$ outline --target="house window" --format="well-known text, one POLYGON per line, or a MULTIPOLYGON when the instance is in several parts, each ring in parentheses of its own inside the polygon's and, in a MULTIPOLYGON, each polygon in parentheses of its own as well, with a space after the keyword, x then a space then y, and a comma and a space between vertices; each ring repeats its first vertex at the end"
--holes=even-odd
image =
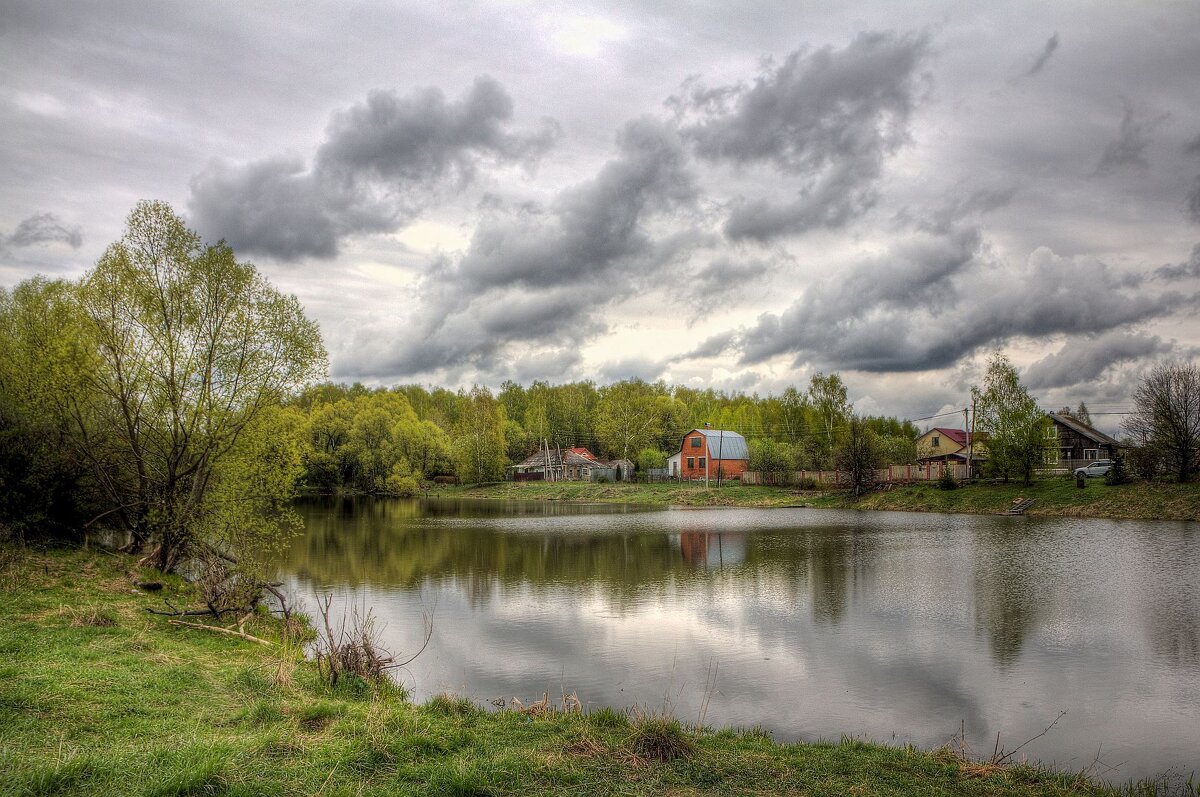
POLYGON ((1056 439, 1058 436, 1058 429, 1056 425, 1052 424, 1046 429, 1045 434, 1046 438, 1051 439, 1056 439))
POLYGON ((1098 449, 1084 449, 1084 460, 1094 460, 1099 458, 1099 453, 1098 449))
POLYGON ((698 467, 702 470, 706 468, 706 459, 702 456, 698 461, 698 467))
POLYGON ((687 468, 690 470, 695 468, 695 457, 687 457, 687 468))
POLYGON ((931 443, 932 447, 936 448, 940 447, 940 439, 938 436, 934 436, 931 443))
POLYGON ((1059 461, 1059 452, 1056 450, 1047 450, 1044 454, 1044 460, 1045 464, 1053 465, 1057 465, 1059 461))
POLYGON ((701 448, 701 437, 694 437, 690 439, 692 448, 701 448))

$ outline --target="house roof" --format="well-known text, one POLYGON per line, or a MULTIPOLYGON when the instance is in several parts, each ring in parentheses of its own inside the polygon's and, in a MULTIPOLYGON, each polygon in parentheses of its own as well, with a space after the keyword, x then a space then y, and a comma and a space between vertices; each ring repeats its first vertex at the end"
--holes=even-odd
POLYGON ((1073 417, 1051 412, 1047 414, 1050 419, 1065 426, 1075 432, 1098 443, 1104 444, 1114 447, 1120 447, 1120 442, 1073 417))
POLYGON ((699 432, 707 438, 709 456, 725 460, 749 460, 749 451, 746 439, 738 433, 726 430, 706 429, 693 429, 687 433, 681 441, 681 452, 683 448, 683 441, 694 432, 699 432))
MULTIPOLYGON (((574 449, 562 449, 561 454, 561 461, 558 449, 550 449, 549 456, 549 463, 551 467, 566 466, 576 466, 597 467, 607 465, 590 456, 585 456, 579 453, 574 449)), ((546 463, 545 450, 537 450, 527 458, 513 467, 520 468, 545 467, 546 463)))
POLYGON ((943 436, 963 446, 967 445, 967 434, 964 430, 949 428, 936 427, 928 431, 937 432, 943 436))

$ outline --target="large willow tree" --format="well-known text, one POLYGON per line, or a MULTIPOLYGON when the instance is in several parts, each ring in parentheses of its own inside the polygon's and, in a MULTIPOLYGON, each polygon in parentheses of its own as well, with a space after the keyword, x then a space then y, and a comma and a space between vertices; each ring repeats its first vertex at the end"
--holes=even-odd
POLYGON ((164 202, 142 202, 131 212, 123 238, 111 245, 81 282, 78 295, 87 347, 95 354, 84 388, 74 397, 70 407, 80 449, 110 503, 108 515, 131 533, 136 546, 150 549, 146 562, 169 572, 189 548, 251 520, 254 506, 277 504, 288 480, 265 480, 253 461, 254 452, 279 458, 269 439, 288 424, 274 416, 284 395, 324 374, 326 357, 317 325, 306 318, 296 297, 278 292, 251 264, 238 262, 226 244, 205 245, 164 202))

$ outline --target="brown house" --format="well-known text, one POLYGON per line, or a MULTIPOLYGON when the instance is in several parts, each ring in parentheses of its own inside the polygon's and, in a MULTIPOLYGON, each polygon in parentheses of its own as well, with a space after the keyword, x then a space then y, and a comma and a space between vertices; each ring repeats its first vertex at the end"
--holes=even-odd
POLYGON ((707 429, 692 429, 681 441, 679 475, 683 479, 715 479, 738 478, 749 467, 749 449, 746 439, 735 431, 707 429))
POLYGON ((1110 459, 1120 452, 1120 442, 1073 417, 1056 413, 1047 413, 1048 417, 1052 423, 1046 428, 1047 442, 1046 462, 1050 465, 1069 468, 1080 467, 1099 459, 1110 459))

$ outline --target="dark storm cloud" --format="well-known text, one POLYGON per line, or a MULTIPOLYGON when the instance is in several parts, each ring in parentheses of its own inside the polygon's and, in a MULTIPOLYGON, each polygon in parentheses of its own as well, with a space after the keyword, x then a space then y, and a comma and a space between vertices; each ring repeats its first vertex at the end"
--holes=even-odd
POLYGON ((930 50, 927 36, 915 34, 863 33, 843 49, 797 50, 750 85, 740 84, 711 88, 693 83, 670 102, 678 115, 683 135, 693 142, 697 154, 705 160, 745 166, 767 164, 786 173, 799 190, 794 200, 782 203, 763 198, 751 198, 734 207, 724 230, 729 237, 762 240, 819 227, 840 227, 861 215, 878 200, 875 188, 884 160, 908 139, 908 124, 916 100, 918 70, 930 50))
POLYGON ((1106 146, 1093 173, 1097 175, 1107 174, 1126 169, 1148 171, 1149 165, 1144 152, 1149 144, 1149 133, 1166 118, 1161 116, 1150 119, 1141 118, 1139 113, 1130 102, 1126 99, 1118 137, 1106 146))
POLYGON ((1044 249, 1037 250, 1021 268, 992 260, 977 228, 961 228, 947 235, 918 234, 895 246, 884 256, 867 260, 828 281, 813 284, 802 297, 781 314, 763 314, 752 328, 741 331, 737 344, 744 363, 756 363, 783 353, 825 367, 881 372, 926 370, 951 366, 961 358, 1016 337, 1040 338, 1057 334, 1090 334, 1162 317, 1184 305, 1186 299, 1175 291, 1156 294, 1132 291, 1121 276, 1098 261, 1063 259, 1044 249))
POLYGON ((1030 76, 1036 75, 1042 70, 1058 48, 1059 44, 1059 35, 1056 31, 1046 42, 1042 51, 1039 55, 1034 63, 1026 74, 1030 76))
POLYGON ((552 204, 548 213, 523 213, 515 217, 495 219, 481 225, 457 269, 456 278, 474 290, 503 285, 549 286, 601 279, 608 273, 652 258, 657 245, 642 227, 645 215, 693 202, 697 192, 679 138, 662 123, 645 117, 626 124, 617 135, 618 156, 605 164, 594 178, 563 191, 552 204))
POLYGON ((1157 279, 1165 281, 1172 281, 1190 278, 1200 278, 1200 244, 1196 244, 1193 248, 1188 261, 1176 264, 1161 266, 1152 273, 1157 279))
POLYGON ((0 241, 8 247, 20 248, 49 243, 62 243, 77 249, 83 244, 81 227, 64 224, 55 214, 46 212, 35 214, 21 221, 10 235, 0 237, 0 241))
POLYGON ((1115 330, 1100 334, 1093 334, 1070 340, 1059 350, 1031 364, 1023 375, 1023 381, 1032 389, 1048 389, 1070 387, 1081 383, 1098 381, 1108 370, 1124 363, 1154 356, 1172 351, 1174 347, 1157 336, 1115 330))
POLYGON ((528 163, 540 156, 557 139, 558 127, 549 121, 536 133, 514 133, 507 129, 513 115, 512 100, 496 80, 481 76, 460 100, 449 102, 438 88, 425 88, 403 96, 389 91, 372 91, 364 102, 334 114, 310 169, 298 158, 272 158, 241 166, 216 162, 192 179, 190 206, 196 224, 208 235, 224 238, 236 250, 288 260, 304 257, 331 258, 337 255, 341 240, 351 234, 393 231, 412 218, 439 188, 462 186, 472 180, 479 163, 528 163))
MULTIPOLYGON (((687 300, 691 306, 708 311, 718 310, 727 312, 737 308, 745 297, 749 288, 783 267, 790 258, 780 256, 774 260, 762 258, 741 258, 731 255, 724 255, 713 259, 697 270, 680 278, 677 285, 670 292, 673 297, 687 300)), ((695 314, 694 321, 705 319, 705 314, 695 314)))

